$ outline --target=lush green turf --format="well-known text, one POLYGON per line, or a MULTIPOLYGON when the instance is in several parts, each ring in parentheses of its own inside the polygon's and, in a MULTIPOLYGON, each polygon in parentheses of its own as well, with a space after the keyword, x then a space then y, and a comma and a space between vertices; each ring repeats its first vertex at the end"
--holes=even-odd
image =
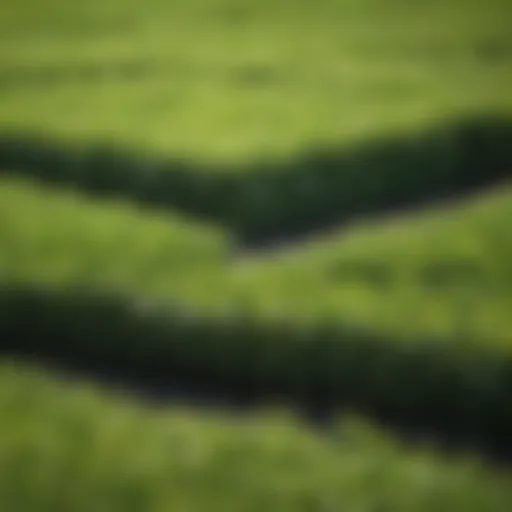
POLYGON ((6 129, 36 129, 74 139, 114 140, 120 143, 209 161, 253 158, 264 155, 274 158, 314 145, 329 145, 367 139, 375 134, 405 133, 435 119, 450 119, 456 114, 490 110, 512 111, 512 75, 509 64, 512 50, 509 22, 512 9, 506 0, 439 0, 412 4, 404 0, 325 0, 319 3, 290 0, 247 2, 232 0, 173 2, 150 0, 141 7, 139 2, 122 0, 92 0, 79 6, 58 0, 22 0, 0 6, 0 80, 3 86, 0 102, 0 126, 6 129))
POLYGON ((407 220, 390 220, 387 226, 354 229, 343 243, 317 247, 272 261, 229 261, 221 236, 209 233, 193 235, 186 228, 171 230, 164 216, 139 212, 134 218, 132 206, 101 203, 4 178, 0 228, 4 277, 1 292, 0 336, 4 350, 60 357, 145 378, 149 376, 195 382, 201 389, 219 388, 236 396, 275 396, 302 403, 325 401, 328 406, 352 405, 398 421, 438 426, 465 439, 504 441, 509 423, 508 411, 511 325, 510 320, 510 192, 506 187, 451 211, 426 214, 407 220), (109 294, 123 291, 121 298, 109 294))
POLYGON ((201 226, 187 219, 156 212, 144 214, 132 204, 121 201, 116 202, 87 199, 77 193, 54 190, 25 181, 5 177, 0 180, 0 274, 3 281, 46 283, 50 285, 79 286, 161 294, 175 298, 210 294, 220 278, 220 270, 226 258, 227 237, 215 227, 201 226))
POLYGON ((409 217, 363 222, 309 245, 258 259, 230 257, 227 235, 210 226, 199 226, 189 221, 160 213, 144 212, 127 203, 86 199, 79 194, 38 187, 28 181, 4 178, 0 182, 0 263, 4 280, 122 289, 130 293, 177 299, 208 309, 247 308, 255 314, 289 316, 296 319, 330 317, 404 336, 415 334, 453 335, 484 340, 511 341, 512 327, 509 313, 512 306, 512 238, 510 234, 512 199, 510 188, 504 186, 453 206, 446 206, 409 217))
POLYGON ((233 275, 238 291, 253 307, 273 314, 278 311, 299 317, 324 315, 344 319, 402 335, 435 333, 490 340, 512 341, 512 230, 512 187, 504 185, 456 204, 449 204, 407 216, 393 216, 386 219, 361 221, 341 232, 335 231, 303 247, 292 247, 281 254, 271 251, 268 255, 239 261, 233 275))
MULTIPOLYGON (((262 320, 243 319, 232 328, 197 319, 170 322, 168 328, 125 311, 110 322, 100 305, 38 306, 49 318, 31 317, 38 303, 27 300, 29 315, 3 304, 0 327, 10 334, 20 319, 20 333, 31 335, 41 325, 60 337, 51 347, 82 350, 93 361, 102 349, 107 362, 127 338, 126 361, 147 369, 154 365, 164 372, 168 363, 236 382, 303 391, 343 391, 352 402, 410 417, 445 414, 456 430, 468 419, 468 431, 506 432, 509 382, 506 357, 500 367, 494 341, 510 347, 512 298, 511 190, 506 187, 455 209, 357 226, 327 242, 269 261, 227 261, 227 234, 167 212, 144 212, 125 201, 100 201, 2 176, 0 183, 0 279, 6 282, 123 290, 137 297, 164 297, 195 305, 201 311, 249 312, 262 320), (346 330, 344 344, 327 334, 318 348, 295 344, 304 331, 292 327, 262 340, 266 316, 293 316, 296 321, 326 317, 370 328, 368 336, 346 330), (418 351, 377 341, 416 337, 475 341, 491 355, 481 365, 463 350, 418 347, 418 351), (99 314, 71 325, 84 311, 99 314), (116 340, 100 336, 113 328, 116 340)), ((375 136, 418 133, 425 127, 473 113, 512 112, 512 39, 509 28, 512 4, 505 0, 439 0, 409 3, 404 0, 242 1, 228 0, 179 2, 119 0, 81 2, 22 0, 0 4, 0 131, 38 132, 87 146, 91 140, 211 163, 245 161, 257 168, 257 158, 268 157, 272 163, 309 149, 364 143, 375 136)), ((291 420, 275 426, 269 418, 244 421, 182 411, 157 412, 133 408, 87 390, 65 391, 49 378, 3 365, 0 370, 0 508, 8 510, 208 510, 501 511, 512 506, 511 484, 468 463, 440 462, 431 454, 410 453, 359 425, 332 441, 320 441, 291 420)), ((278 193, 257 189, 237 201, 254 200, 266 221, 280 211, 278 193)))
POLYGON ((113 510, 140 512, 197 511, 325 511, 345 510, 351 512, 382 510, 392 512, 438 511, 455 512, 502 512, 512 506, 512 488, 509 474, 494 474, 475 458, 449 461, 431 451, 407 448, 365 422, 350 417, 340 423, 327 438, 310 431, 287 414, 267 411, 245 418, 177 407, 161 410, 140 407, 87 386, 61 382, 48 374, 4 362, 0 367, 0 509, 21 512, 38 512, 42 510, 91 512, 113 510))

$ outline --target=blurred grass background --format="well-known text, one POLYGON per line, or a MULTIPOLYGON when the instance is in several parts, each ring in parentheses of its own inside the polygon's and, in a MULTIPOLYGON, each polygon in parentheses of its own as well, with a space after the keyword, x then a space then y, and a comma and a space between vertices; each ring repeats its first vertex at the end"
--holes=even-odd
MULTIPOLYGON (((214 171, 257 169, 261 161, 275 167, 311 150, 357 147, 379 137, 403 137, 471 115, 512 115, 512 4, 506 0, 439 0, 408 2, 404 0, 260 0, 119 1, 7 0, 0 4, 0 133, 38 134, 80 149, 100 144, 147 155, 183 159, 214 171)), ((0 175, 0 282, 3 289, 29 285, 60 289, 123 291, 137 301, 167 301, 190 305, 205 316, 237 311, 257 322, 273 317, 288 317, 300 322, 336 322, 360 325, 379 336, 411 342, 428 337, 461 342, 460 355, 470 343, 507 355, 512 339, 512 199, 509 182, 475 192, 472 197, 380 219, 369 217, 305 244, 264 254, 233 255, 233 234, 223 226, 169 208, 144 208, 129 198, 101 198, 12 176, 20 170, 4 166, 0 175)), ((0 509, 10 512, 131 510, 136 511, 278 510, 309 511, 507 511, 512 505, 510 473, 483 465, 480 455, 444 457, 433 447, 410 448, 393 439, 370 421, 343 419, 328 440, 287 413, 256 413, 243 418, 220 410, 210 412, 169 404, 162 411, 111 392, 64 381, 51 371, 13 363, 4 355, 0 368, 0 509)), ((496 375, 475 376, 476 390, 499 383, 497 404, 506 393, 510 367, 506 358, 496 375)), ((260 216, 272 220, 272 194, 261 196, 260 216)), ((49 333, 39 332, 33 344, 52 346, 49 333)), ((0 306, 1 325, 8 325, 11 309, 0 306)), ((400 384, 405 396, 414 372, 407 372, 400 384)), ((91 340, 91 347, 110 347, 114 340, 91 340)), ((511 420, 508 411, 500 411, 504 424, 511 420)), ((355 192, 347 189, 339 208, 355 192)), ((142 335, 137 348, 143 349, 147 339, 142 335)), ((2 339, 3 348, 17 343, 2 339)))

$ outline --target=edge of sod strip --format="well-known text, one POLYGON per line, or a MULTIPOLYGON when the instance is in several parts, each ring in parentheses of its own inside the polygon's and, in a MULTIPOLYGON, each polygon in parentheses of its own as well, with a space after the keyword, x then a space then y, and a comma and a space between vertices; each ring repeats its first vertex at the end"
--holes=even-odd
POLYGON ((193 385, 208 392, 221 391, 242 402, 272 399, 305 407, 332 409, 350 407, 397 425, 419 427, 438 432, 463 444, 474 444, 500 451, 502 456, 512 451, 512 412, 510 406, 512 391, 512 355, 506 348, 472 344, 464 340, 427 339, 412 343, 388 338, 381 334, 350 326, 327 324, 304 326, 291 319, 265 320, 241 313, 228 316, 206 316, 180 306, 138 304, 128 297, 87 290, 38 288, 32 285, 5 285, 0 286, 0 330, 1 350, 4 354, 47 357, 105 372, 109 371, 139 379, 193 385))
POLYGON ((357 215, 386 211, 464 193, 510 177, 512 165, 512 119, 488 114, 463 118, 401 137, 380 138, 354 147, 337 147, 307 151, 288 162, 256 162, 245 164, 243 169, 221 170, 201 167, 189 161, 160 160, 147 156, 124 153, 112 147, 74 147, 34 134, 0 133, 0 172, 25 174, 43 181, 60 183, 102 195, 123 195, 148 204, 169 207, 222 224, 232 230, 245 245, 257 245, 269 240, 305 234, 320 228, 345 222, 357 215))

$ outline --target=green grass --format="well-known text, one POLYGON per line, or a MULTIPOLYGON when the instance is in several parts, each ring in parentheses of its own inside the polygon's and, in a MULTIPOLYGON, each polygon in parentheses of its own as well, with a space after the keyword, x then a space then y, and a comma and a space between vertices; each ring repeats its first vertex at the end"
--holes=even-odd
POLYGON ((350 417, 339 423, 328 439, 309 430, 285 411, 261 411, 249 417, 238 417, 227 414, 202 412, 180 406, 157 410, 135 404, 87 385, 62 381, 41 371, 3 361, 0 369, 0 509, 21 512, 38 512, 42 510, 91 512, 117 510, 131 512, 206 511, 324 511, 455 512, 502 512, 512 506, 512 488, 509 474, 492 472, 475 457, 447 459, 426 448, 407 448, 366 422, 350 417))
POLYGON ((403 337, 422 335, 444 336, 510 343, 512 336, 510 313, 512 305, 512 239, 510 233, 512 199, 510 187, 500 187, 453 206, 448 205, 405 217, 358 222, 341 234, 334 233, 325 240, 261 259, 237 260, 228 253, 229 236, 216 228, 158 212, 143 212, 128 202, 91 200, 79 194, 38 186, 27 181, 4 177, 0 182, 0 269, 3 280, 63 286, 77 285, 182 301, 205 311, 247 308, 258 316, 286 316, 299 319, 328 317, 403 337))
POLYGON ((435 334, 505 342, 512 343, 512 321, 510 315, 512 308, 512 190, 510 186, 502 186, 455 204, 448 204, 409 215, 359 221, 340 233, 335 231, 302 248, 294 247, 282 253, 272 253, 267 257, 243 260, 237 264, 233 276, 239 299, 243 297, 254 309, 272 314, 277 311, 298 317, 333 317, 403 336, 435 334))
MULTIPOLYGON (((346 0, 255 2, 190 0, 186 2, 115 0, 81 2, 22 0, 0 4, 0 131, 38 132, 86 147, 95 142, 213 164, 283 160, 312 148, 349 147, 383 136, 406 135, 474 113, 512 113, 510 3, 505 0, 452 0, 410 3, 403 0, 346 0)), ((512 278, 512 193, 508 186, 454 208, 389 220, 362 222, 342 234, 269 261, 227 261, 228 232, 170 213, 142 211, 125 200, 103 201, 5 176, 0 179, 0 278, 3 283, 126 291, 134 297, 175 299, 207 312, 250 310, 264 325, 266 316, 290 316, 304 321, 326 317, 370 329, 359 353, 351 337, 342 356, 368 370, 366 376, 344 375, 333 360, 325 361, 325 377, 315 361, 298 361, 297 368, 313 369, 301 384, 288 361, 296 347, 286 343, 276 349, 276 369, 284 368, 298 390, 313 374, 323 385, 351 383, 348 395, 383 402, 405 414, 418 401, 439 414, 447 404, 476 425, 496 430, 508 396, 507 361, 499 368, 484 361, 482 377, 477 362, 446 350, 448 374, 434 382, 428 366, 397 345, 366 360, 375 339, 454 339, 491 347, 493 365, 498 358, 493 343, 504 345, 507 353, 512 339, 512 278), (486 378, 497 388, 472 399, 465 391, 482 387, 486 378), (405 386, 406 361, 414 362, 407 378, 420 376, 426 382, 405 386), (396 367, 402 370, 391 377, 373 373, 396 367), (494 411, 492 419, 477 419, 478 410, 494 411), (453 388, 441 390, 439 382, 453 382, 453 388)), ((309 510, 386 511, 503 511, 512 506, 511 481, 486 471, 476 462, 441 461, 432 451, 411 452, 361 422, 339 429, 337 440, 320 440, 295 421, 261 415, 248 421, 176 408, 159 412, 131 406, 87 387, 66 390, 50 376, 0 364, 0 509, 21 511, 309 510)), ((178 334, 168 348, 158 345, 174 327, 139 336, 146 319, 132 322, 139 330, 127 333, 118 325, 116 341, 130 339, 126 357, 167 367, 158 357, 160 349, 197 369, 226 370, 227 380, 257 377, 265 382, 270 335, 252 361, 251 354, 261 339, 235 339, 230 331, 211 332, 213 340, 234 353, 228 357, 204 335, 204 325, 175 324, 178 334)), ((106 332, 117 320, 83 318, 72 327, 58 315, 69 312, 62 304, 48 319, 31 319, 63 336, 56 343, 71 341, 94 360, 97 346, 110 358, 109 344, 87 333, 106 332)), ((301 357, 338 355, 327 335, 323 348, 295 350, 301 357)), ((10 318, 3 314, 1 326, 11 333, 10 318)), ((74 313, 101 310, 86 303, 74 313)))
POLYGON ((270 261, 229 261, 226 237, 207 226, 200 228, 166 215, 139 211, 128 203, 111 204, 19 180, 3 178, 0 188, 1 305, 0 334, 4 351, 61 358, 85 365, 124 372, 130 375, 193 382, 201 389, 220 388, 235 396, 279 397, 284 403, 322 401, 334 407, 350 405, 358 410, 384 416, 398 424, 413 421, 424 427, 432 425, 464 441, 506 442, 510 425, 507 400, 510 394, 511 288, 510 189, 504 187, 453 209, 353 229, 342 242, 335 235, 333 245, 318 246, 270 261))
POLYGON ((14 178, 3 177, 0 181, 0 274, 3 282, 43 283, 54 286, 77 286, 154 294, 164 293, 168 297, 188 297, 203 293, 216 285, 226 258, 227 236, 218 229, 207 225, 199 225, 185 217, 171 216, 158 211, 142 213, 135 205, 120 200, 106 202, 83 197, 77 192, 57 190, 14 178))
POLYGON ((290 0, 251 2, 194 0, 184 4, 154 0, 141 4, 122 0, 93 0, 81 6, 53 0, 43 3, 24 0, 0 6, 0 75, 5 82, 0 101, 0 126, 5 129, 40 130, 68 139, 114 141, 122 145, 209 161, 226 161, 283 157, 306 147, 363 141, 378 134, 405 133, 433 122, 476 111, 512 111, 512 75, 509 64, 512 47, 508 21, 512 11, 507 1, 450 0, 411 4, 403 0, 327 0, 317 3, 290 0), (145 63, 148 67, 131 80, 116 70, 116 65, 145 63), (80 66, 96 68, 90 75, 80 76, 80 66), (53 71, 57 69, 56 78, 43 78, 53 71))

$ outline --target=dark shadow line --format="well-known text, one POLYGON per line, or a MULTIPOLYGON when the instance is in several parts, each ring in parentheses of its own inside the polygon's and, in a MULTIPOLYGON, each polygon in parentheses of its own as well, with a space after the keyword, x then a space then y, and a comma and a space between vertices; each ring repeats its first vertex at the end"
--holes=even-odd
MULTIPOLYGON (((312 404, 301 404, 270 395, 258 397, 243 397, 215 387, 206 387, 182 380, 152 378, 142 379, 103 367, 92 367, 67 361, 61 358, 30 354, 17 351, 0 353, 0 358, 23 367, 33 367, 54 379, 61 385, 81 385, 90 386, 114 400, 120 399, 136 406, 159 410, 174 406, 192 408, 198 411, 220 414, 226 417, 250 421, 255 415, 269 406, 283 408, 304 426, 309 427, 313 433, 327 440, 332 439, 338 440, 343 434, 343 418, 346 413, 353 414, 354 408, 345 411, 342 406, 329 408, 312 404)), ((460 441, 453 435, 427 425, 396 423, 388 417, 380 416, 371 410, 362 412, 375 426, 389 433, 407 449, 427 448, 447 456, 457 456, 468 453, 479 456, 483 461, 495 470, 509 471, 512 466, 512 446, 505 446, 500 443, 468 443, 464 440, 460 441)))
POLYGON ((97 145, 79 149, 35 135, 8 133, 0 134, 0 173, 20 174, 43 181, 62 184, 106 197, 113 196, 130 198, 147 205, 170 208, 197 218, 220 224, 234 234, 238 241, 234 251, 244 252, 289 241, 304 239, 316 231, 345 224, 364 215, 378 215, 426 205, 433 201, 463 197, 474 191, 512 177, 512 119, 489 116, 464 119, 405 137, 382 138, 353 147, 325 150, 309 150, 285 163, 257 162, 232 169, 196 164, 189 160, 155 158, 122 151, 113 147, 97 145))
POLYGON ((15 90, 22 88, 36 88, 60 86, 74 84, 90 84, 107 79, 128 80, 136 80, 171 73, 173 68, 170 63, 162 62, 153 62, 146 59, 129 59, 131 60, 120 61, 69 63, 8 67, 0 68, 0 91, 15 90))
POLYGON ((312 330, 291 320, 272 322, 240 315, 228 318, 202 316, 189 310, 154 305, 141 312, 125 299, 104 293, 87 291, 38 289, 26 285, 0 288, 0 352, 3 357, 14 357, 60 368, 69 374, 85 375, 93 380, 136 395, 149 403, 165 405, 170 401, 217 407, 246 413, 266 403, 290 407, 314 426, 328 432, 332 419, 345 408, 356 410, 386 425, 412 441, 427 437, 446 450, 472 449, 497 462, 512 462, 512 418, 509 405, 509 393, 512 388, 512 359, 500 351, 483 347, 472 349, 433 339, 418 344, 385 339, 383 335, 347 326, 321 326, 312 330), (492 388, 480 379, 482 375, 493 375, 492 388))

